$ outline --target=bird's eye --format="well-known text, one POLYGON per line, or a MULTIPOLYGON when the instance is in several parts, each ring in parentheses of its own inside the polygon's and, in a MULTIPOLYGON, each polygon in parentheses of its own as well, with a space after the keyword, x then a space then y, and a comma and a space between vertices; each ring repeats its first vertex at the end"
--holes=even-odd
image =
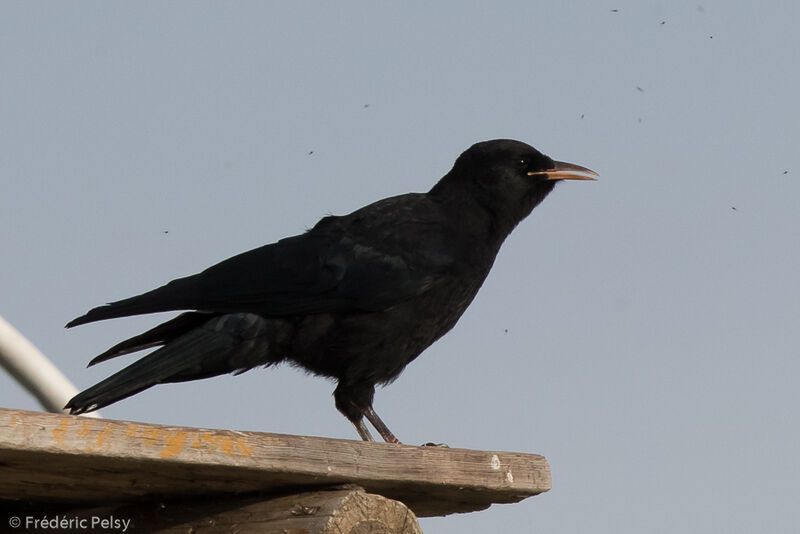
POLYGON ((527 168, 529 163, 529 161, 525 158, 520 158, 518 161, 518 165, 522 168, 527 168))

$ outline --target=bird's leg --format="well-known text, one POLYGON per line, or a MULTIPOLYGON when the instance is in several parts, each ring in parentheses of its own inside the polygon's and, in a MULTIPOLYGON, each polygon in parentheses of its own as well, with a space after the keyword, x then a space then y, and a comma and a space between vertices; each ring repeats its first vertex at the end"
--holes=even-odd
POLYGON ((334 392, 336 407, 355 427, 363 441, 374 441, 363 420, 365 416, 387 443, 400 443, 374 410, 372 406, 374 394, 374 386, 362 384, 350 385, 340 382, 334 392))
POLYGON ((364 422, 364 410, 363 406, 371 404, 374 393, 374 386, 367 386, 347 387, 340 382, 334 392, 335 404, 337 409, 353 424, 362 440, 367 441, 375 441, 364 422))
POLYGON ((391 443, 400 444, 400 442, 389 429, 374 410, 371 404, 364 409, 364 414, 386 442, 391 443))
POLYGON ((371 442, 375 441, 368 429, 362 418, 355 422, 351 421, 355 427, 362 440, 371 442))

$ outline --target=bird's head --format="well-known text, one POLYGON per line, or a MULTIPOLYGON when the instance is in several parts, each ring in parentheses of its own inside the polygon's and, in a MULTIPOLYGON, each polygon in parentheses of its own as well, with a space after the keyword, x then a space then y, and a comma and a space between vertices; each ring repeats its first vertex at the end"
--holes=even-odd
POLYGON ((484 207, 507 233, 530 213, 552 190, 557 182, 563 180, 596 180, 597 173, 584 167, 554 160, 527 144, 512 140, 492 140, 475 144, 463 153, 456 161, 452 170, 431 190, 431 194, 457 198, 466 196, 484 207))

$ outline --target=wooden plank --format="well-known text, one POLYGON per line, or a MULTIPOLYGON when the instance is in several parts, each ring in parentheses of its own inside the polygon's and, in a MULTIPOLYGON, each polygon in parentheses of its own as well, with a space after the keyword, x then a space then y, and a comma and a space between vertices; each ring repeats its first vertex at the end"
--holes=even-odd
POLYGON ((171 501, 161 501, 81 509, 53 510, 53 504, 8 510, 6 517, 17 517, 28 527, 37 518, 56 518, 72 522, 73 532, 83 532, 92 530, 142 532, 153 534, 177 534, 181 533, 206 534, 235 532, 239 534, 284 534, 289 533, 340 534, 347 533, 422 534, 416 517, 403 503, 365 492, 362 488, 350 487, 286 495, 209 497, 171 501), (103 520, 119 528, 104 529, 99 526, 103 520))
POLYGON ((132 422, 89 419, 65 415, 0 409, 0 500, 97 504, 192 496, 254 492, 283 492, 342 484, 357 484, 369 492, 405 503, 419 517, 481 510, 495 503, 512 503, 551 489, 550 469, 544 457, 533 454, 387 444, 313 437, 166 426, 132 422))

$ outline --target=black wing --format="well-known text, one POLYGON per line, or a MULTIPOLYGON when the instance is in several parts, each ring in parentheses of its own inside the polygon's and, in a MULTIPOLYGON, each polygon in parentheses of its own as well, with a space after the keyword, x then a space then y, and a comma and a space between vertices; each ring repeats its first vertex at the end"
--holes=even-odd
POLYGON ((380 310, 427 291, 451 268, 455 258, 447 253, 449 229, 435 205, 422 194, 410 194, 383 200, 343 217, 326 217, 308 232, 234 256, 195 275, 175 280, 161 287, 137 296, 98 307, 68 323, 67 327, 110 318, 174 310, 195 310, 211 312, 250 312, 270 316, 282 316, 355 310, 370 311, 380 310))

